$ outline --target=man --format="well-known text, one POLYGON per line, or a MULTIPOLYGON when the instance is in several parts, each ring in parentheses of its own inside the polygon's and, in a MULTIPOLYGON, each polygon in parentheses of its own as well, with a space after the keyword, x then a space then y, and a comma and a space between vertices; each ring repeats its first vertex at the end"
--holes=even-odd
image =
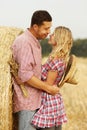
POLYGON ((18 114, 18 118, 19 124, 18 130, 36 130, 35 128, 31 126, 30 121, 32 117, 36 110, 40 107, 41 101, 41 90, 45 91, 51 94, 55 94, 58 93, 58 89, 55 85, 54 87, 47 84, 41 81, 41 47, 39 41, 40 40, 46 38, 49 33, 50 33, 50 29, 52 24, 52 18, 48 12, 44 10, 39 10, 35 12, 34 12, 32 16, 30 28, 26 29, 25 32, 15 39, 14 44, 13 42, 12 48, 13 56, 15 60, 18 64, 19 65, 18 74, 19 77, 23 83, 26 82, 25 87, 26 88, 28 93, 28 97, 26 99, 23 95, 19 85, 14 81, 14 85, 13 104, 13 111, 18 114))

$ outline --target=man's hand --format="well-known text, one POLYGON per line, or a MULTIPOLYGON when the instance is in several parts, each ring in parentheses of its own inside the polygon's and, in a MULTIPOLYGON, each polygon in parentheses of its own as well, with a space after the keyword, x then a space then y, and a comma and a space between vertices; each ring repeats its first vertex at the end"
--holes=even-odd
POLYGON ((55 85, 49 87, 50 91, 48 93, 52 95, 58 94, 59 92, 59 88, 55 85))
POLYGON ((19 85, 23 84, 21 80, 18 76, 16 76, 14 77, 18 85, 19 85))

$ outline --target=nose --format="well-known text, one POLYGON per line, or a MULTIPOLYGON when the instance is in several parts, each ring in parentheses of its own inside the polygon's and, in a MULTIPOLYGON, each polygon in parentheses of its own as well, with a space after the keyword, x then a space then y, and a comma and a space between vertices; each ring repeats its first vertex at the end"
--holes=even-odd
POLYGON ((50 34, 50 30, 48 30, 47 33, 47 35, 50 34))

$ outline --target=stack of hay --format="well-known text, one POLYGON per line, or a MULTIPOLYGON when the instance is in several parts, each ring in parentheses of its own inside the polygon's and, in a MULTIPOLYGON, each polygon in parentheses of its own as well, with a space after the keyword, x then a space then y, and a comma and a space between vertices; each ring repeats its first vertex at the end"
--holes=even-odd
POLYGON ((13 123, 12 118, 12 85, 11 78, 10 67, 8 62, 8 60, 9 62, 12 57, 12 53, 10 48, 15 38, 23 32, 23 30, 18 28, 8 27, 0 27, 0 130, 12 130, 12 121, 13 123))

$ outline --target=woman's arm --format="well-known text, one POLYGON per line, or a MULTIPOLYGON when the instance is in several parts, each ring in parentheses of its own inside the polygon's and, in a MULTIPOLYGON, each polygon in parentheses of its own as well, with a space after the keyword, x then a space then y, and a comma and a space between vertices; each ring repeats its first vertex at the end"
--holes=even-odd
POLYGON ((54 70, 56 71, 52 70, 49 70, 47 76, 47 80, 46 81, 49 85, 53 85, 54 84, 58 74, 58 71, 54 70))

